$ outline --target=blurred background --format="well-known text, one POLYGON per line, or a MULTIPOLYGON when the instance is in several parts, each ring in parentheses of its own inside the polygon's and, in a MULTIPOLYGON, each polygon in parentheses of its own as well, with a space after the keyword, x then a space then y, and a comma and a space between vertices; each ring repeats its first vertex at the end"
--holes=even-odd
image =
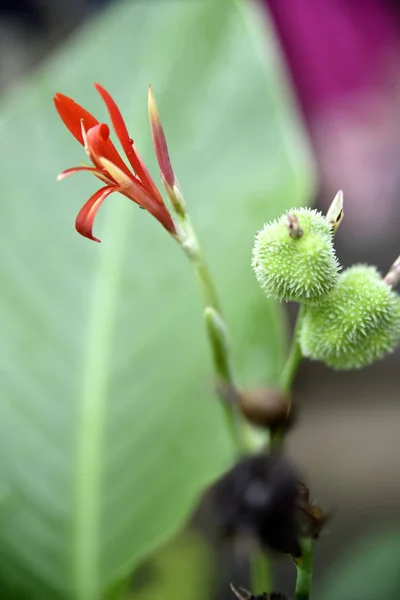
MULTIPOLYGON (((385 273, 400 251, 400 2, 388 0, 259 0, 263 14, 274 26, 282 59, 296 105, 308 136, 317 170, 317 193, 310 200, 325 212, 338 188, 344 190, 345 217, 337 236, 336 246, 342 265, 347 266, 358 261, 376 264, 385 273)), ((336 373, 317 363, 303 362, 295 387, 295 400, 299 407, 299 422, 290 435, 287 449, 306 475, 315 500, 333 514, 317 548, 316 563, 316 600, 366 600, 379 598, 393 600, 400 597, 400 355, 398 351, 384 361, 360 371, 336 373), (346 564, 347 572, 338 578, 331 570, 336 563, 346 564)), ((0 0, 0 91, 3 95, 16 86, 77 29, 100 13, 111 0, 0 0)), ((136 583, 143 598, 181 598, 173 582, 185 576, 193 589, 193 598, 229 598, 228 582, 232 580, 249 586, 247 565, 218 543, 206 500, 194 518, 193 531, 178 539, 140 569, 136 583), (162 596, 146 587, 155 576, 167 586, 162 596), (195 532, 201 532, 206 541, 200 539, 195 532)), ((277 560, 277 587, 290 593, 293 583, 292 565, 277 560)), ((166 4, 170 0, 147 0, 166 4)), ((293 321, 293 310, 289 307, 289 319, 293 321)))

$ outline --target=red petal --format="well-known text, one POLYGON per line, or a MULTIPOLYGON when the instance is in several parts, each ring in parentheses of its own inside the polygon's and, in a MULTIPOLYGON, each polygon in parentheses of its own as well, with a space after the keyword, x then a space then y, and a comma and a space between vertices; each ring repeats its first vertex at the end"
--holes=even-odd
POLYGON ((67 169, 63 171, 57 176, 57 180, 62 180, 72 174, 77 172, 86 171, 94 174, 101 177, 104 177, 104 174, 96 168, 94 167, 85 166, 81 166, 79 167, 75 167, 67 169))
POLYGON ((106 159, 102 159, 101 163, 104 167, 118 184, 118 191, 145 209, 151 214, 172 234, 176 233, 175 225, 165 205, 158 202, 143 185, 141 181, 131 176, 128 177, 112 163, 106 159))
POLYGON ((152 133, 154 147, 157 159, 160 167, 161 173, 169 187, 173 188, 175 181, 175 176, 171 164, 166 140, 164 132, 151 86, 149 86, 148 103, 148 107, 149 117, 152 133))
POLYGON ((145 186, 151 191, 159 203, 164 204, 161 196, 150 174, 139 155, 134 148, 133 142, 130 137, 125 123, 120 110, 111 96, 100 84, 94 84, 97 90, 105 103, 111 119, 114 129, 119 140, 132 167, 145 186))
POLYGON ((76 139, 83 145, 84 145, 81 129, 81 121, 83 120, 86 131, 99 123, 96 118, 73 100, 70 98, 58 92, 53 98, 56 109, 65 125, 76 139))
POLYGON ((124 173, 130 177, 132 176, 128 168, 125 164, 114 145, 109 138, 109 127, 105 124, 99 124, 86 131, 86 136, 88 151, 91 159, 95 165, 101 168, 99 160, 101 158, 105 158, 120 168, 124 173))
POLYGON ((129 187, 121 188, 121 193, 122 193, 145 209, 161 223, 170 234, 176 234, 176 229, 173 221, 167 209, 164 204, 161 204, 157 201, 135 180, 131 180, 129 187))
POLYGON ((96 242, 100 242, 100 240, 92 235, 92 230, 94 219, 101 204, 110 194, 117 190, 116 185, 104 187, 94 193, 84 205, 79 212, 75 222, 76 230, 83 236, 96 242))
POLYGON ((146 210, 159 221, 168 232, 173 235, 176 235, 176 230, 175 225, 169 213, 164 204, 160 204, 152 198, 152 203, 146 206, 146 210))

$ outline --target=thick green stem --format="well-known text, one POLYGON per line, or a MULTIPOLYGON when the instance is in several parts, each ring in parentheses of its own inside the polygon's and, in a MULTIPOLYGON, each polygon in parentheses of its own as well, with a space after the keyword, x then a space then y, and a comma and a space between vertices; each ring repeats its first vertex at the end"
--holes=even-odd
MULTIPOLYGON (((313 570, 313 542, 309 539, 303 539, 301 544, 302 552, 301 558, 296 561, 297 573, 295 600, 310 600, 313 570)), ((289 393, 290 391, 302 357, 299 341, 299 331, 304 310, 303 304, 299 310, 294 331, 290 350, 281 378, 281 387, 282 391, 289 393)), ((280 444, 282 440, 282 433, 280 431, 273 441, 275 445, 280 444)), ((291 408, 289 403, 288 410, 291 408)), ((291 401, 289 396, 288 402, 291 401)))
POLYGON ((302 355, 299 343, 299 332, 304 306, 301 304, 298 314, 288 357, 282 372, 280 386, 283 392, 289 392, 291 388, 298 368, 302 358, 302 355))
POLYGON ((297 575, 295 594, 295 600, 309 600, 311 596, 311 592, 313 571, 313 540, 306 538, 302 540, 302 557, 296 561, 297 575))
MULTIPOLYGON (((280 387, 287 397, 287 414, 289 414, 291 407, 291 402, 290 393, 293 382, 299 366, 302 359, 302 355, 299 342, 299 331, 304 308, 301 304, 297 317, 296 323, 288 356, 281 375, 280 382, 280 387)), ((277 448, 281 447, 284 434, 284 428, 279 428, 272 433, 270 443, 271 447, 277 448)))

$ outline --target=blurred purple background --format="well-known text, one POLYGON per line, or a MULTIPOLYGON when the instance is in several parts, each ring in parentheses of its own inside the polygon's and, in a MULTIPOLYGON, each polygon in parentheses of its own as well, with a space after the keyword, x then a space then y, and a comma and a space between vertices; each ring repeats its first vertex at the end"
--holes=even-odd
POLYGON ((309 131, 319 169, 321 186, 321 203, 325 208, 340 187, 345 191, 347 228, 351 228, 352 234, 365 240, 383 235, 396 236, 400 215, 400 171, 398 167, 400 154, 400 16, 398 3, 384 0, 297 0, 264 0, 276 26, 300 106, 309 131))

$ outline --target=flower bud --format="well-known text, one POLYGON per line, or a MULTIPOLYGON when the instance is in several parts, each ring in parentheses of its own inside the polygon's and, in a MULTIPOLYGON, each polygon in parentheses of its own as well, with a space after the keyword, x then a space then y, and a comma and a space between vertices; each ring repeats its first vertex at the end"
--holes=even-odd
POLYGON ((287 425, 291 415, 289 409, 289 399, 281 390, 263 388, 243 391, 239 393, 238 398, 240 410, 250 423, 261 427, 274 428, 287 425))
POLYGON ((339 227, 343 219, 344 212, 343 211, 343 194, 342 190, 339 190, 332 202, 329 208, 327 213, 326 218, 332 229, 333 233, 335 233, 339 227))
POLYGON ((289 301, 296 301, 306 303, 320 299, 334 288, 338 279, 339 264, 335 254, 333 243, 332 226, 324 216, 318 211, 306 208, 292 209, 282 216, 279 220, 268 223, 257 233, 254 243, 252 265, 257 279, 268 297, 289 301))
POLYGON ((308 306, 302 318, 299 340, 303 355, 315 360, 319 360, 336 369, 360 368, 368 365, 392 351, 395 345, 400 339, 400 298, 382 278, 374 266, 356 265, 346 270, 340 277, 337 287, 317 304, 308 306))
POLYGON ((385 283, 386 283, 393 288, 394 287, 399 283, 400 279, 400 255, 391 266, 388 272, 384 278, 385 283))

